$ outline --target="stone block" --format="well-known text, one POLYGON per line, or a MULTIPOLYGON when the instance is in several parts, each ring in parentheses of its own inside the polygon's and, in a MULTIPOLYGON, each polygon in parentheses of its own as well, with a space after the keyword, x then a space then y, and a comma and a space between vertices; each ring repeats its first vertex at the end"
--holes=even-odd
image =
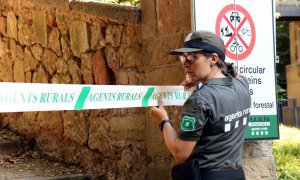
POLYGON ((107 46, 105 49, 105 53, 107 62, 110 69, 111 69, 115 72, 117 72, 120 66, 120 55, 113 47, 107 46))
POLYGON ((37 68, 40 63, 39 61, 34 58, 30 50, 28 50, 30 49, 26 47, 24 51, 24 72, 27 72, 37 69, 37 68))
POLYGON ((101 117, 94 116, 90 116, 89 119, 90 126, 89 127, 89 131, 88 146, 93 150, 97 150, 102 153, 106 156, 108 156, 111 154, 112 150, 112 143, 111 141, 108 133, 109 127, 110 126, 107 120, 101 117))
POLYGON ((95 83, 101 85, 105 85, 113 83, 113 75, 111 71, 108 67, 108 65, 106 61, 104 52, 100 51, 97 51, 93 57, 92 60, 92 69, 94 77, 95 83))
POLYGON ((99 23, 100 22, 96 22, 92 24, 91 27, 91 49, 95 50, 100 48, 100 39, 103 39, 102 35, 101 26, 99 23))
POLYGON ((10 38, 15 38, 13 39, 17 40, 18 33, 17 26, 17 19, 13 11, 9 11, 7 14, 7 36, 10 38))
POLYGON ((133 116, 121 117, 114 117, 110 119, 110 133, 111 137, 115 140, 145 140, 145 119, 144 115, 131 115, 133 116))
POLYGON ((109 25, 106 29, 106 37, 105 35, 106 40, 106 44, 110 44, 113 47, 118 47, 120 46, 122 34, 123 28, 122 26, 114 25, 109 25))
POLYGON ((32 54, 36 60, 41 61, 42 59, 42 58, 44 51, 42 47, 38 44, 36 44, 31 47, 32 54))
POLYGON ((73 53, 76 57, 81 57, 81 54, 86 53, 90 48, 89 39, 90 35, 88 31, 88 28, 86 22, 80 21, 76 21, 72 23, 69 30, 70 30, 70 37, 71 45, 71 49, 73 53))
POLYGON ((93 55, 91 53, 89 54, 84 54, 82 55, 81 70, 83 78, 85 84, 94 84, 93 73, 92 69, 93 69, 92 63, 92 59, 93 55))
POLYGON ((35 135, 39 134, 41 126, 40 128, 39 122, 38 124, 37 121, 38 112, 23 112, 23 118, 21 118, 19 119, 23 122, 19 122, 21 123, 23 127, 23 131, 22 132, 27 135, 27 136, 32 137, 35 135))
POLYGON ((2 39, 4 40, 0 39, 0 58, 1 58, 6 55, 7 55, 7 54, 9 51, 7 39, 2 39))
POLYGON ((49 76, 45 69, 44 70, 43 66, 39 66, 37 69, 36 73, 35 71, 32 77, 32 83, 49 83, 49 76))
POLYGON ((137 85, 138 81, 138 76, 136 71, 129 71, 128 74, 128 80, 130 85, 137 85))
POLYGON ((46 12, 41 10, 37 11, 35 11, 33 15, 33 28, 34 34, 36 41, 42 45, 43 47, 47 47, 48 43, 48 32, 47 21, 46 12))
POLYGON ((57 58, 59 59, 55 62, 56 69, 56 73, 60 74, 61 75, 65 75, 69 72, 69 68, 66 62, 66 61, 61 58, 57 58))
POLYGON ((16 56, 21 59, 24 59, 24 51, 22 47, 23 46, 17 45, 16 49, 17 53, 16 51, 16 56))
POLYGON ((129 81, 128 72, 123 70, 119 70, 121 71, 118 71, 117 78, 117 84, 122 85, 128 85, 129 81))
POLYGON ((139 67, 145 64, 145 62, 143 60, 142 47, 140 46, 135 46, 131 47, 121 47, 120 50, 121 57, 120 61, 121 67, 126 68, 132 68, 139 67))
POLYGON ((55 74, 51 79, 51 83, 56 84, 62 84, 63 82, 62 77, 63 76, 59 74, 55 74))
POLYGON ((29 72, 25 72, 25 82, 27 83, 31 83, 32 81, 32 73, 30 70, 29 72))
POLYGON ((72 22, 71 18, 68 14, 67 12, 62 11, 58 9, 56 11, 56 22, 59 29, 62 35, 68 35, 69 28, 68 28, 71 22, 72 22))
POLYGON ((134 25, 128 24, 130 25, 124 25, 122 39, 122 45, 127 46, 140 46, 142 45, 142 41, 141 26, 139 25, 134 25))
POLYGON ((88 137, 88 133, 87 120, 83 112, 81 111, 66 111, 62 113, 63 123, 64 134, 64 138, 70 139, 71 140, 79 145, 83 146, 87 144, 88 137))
POLYGON ((13 61, 6 55, 5 55, 0 58, 0 67, 1 71, 0 72, 0 81, 7 82, 12 82, 14 81, 13 72, 13 61))
POLYGON ((61 113, 58 111, 48 111, 46 112, 39 112, 37 118, 37 124, 40 125, 40 126, 42 133, 43 131, 49 133, 58 137, 62 137, 63 135, 64 130, 63 127, 63 121, 61 113))
POLYGON ((80 68, 78 66, 74 60, 70 59, 67 63, 69 68, 69 72, 71 76, 73 84, 82 84, 82 76, 80 68))
MULTIPOLYGON (((17 55, 17 45, 15 40, 13 39, 9 39, 9 44, 8 42, 9 49, 11 56, 12 60, 16 60, 15 59, 17 55)), ((23 58, 20 58, 20 60, 23 60, 23 58)))
POLYGON ((6 36, 6 30, 7 22, 5 17, 0 16, 0 33, 4 36, 6 36))
POLYGON ((192 25, 191 6, 191 2, 193 1, 172 0, 158 0, 157 2, 156 0, 157 6, 156 5, 157 19, 157 23, 158 37, 161 37, 170 34, 174 34, 174 33, 190 31, 192 30, 192 25))
POLYGON ((46 49, 44 52, 42 60, 42 62, 45 67, 47 71, 50 75, 54 75, 55 71, 56 73, 56 68, 55 64, 57 60, 58 57, 56 55, 53 51, 46 49))
POLYGON ((156 5, 157 1, 147 0, 143 0, 142 2, 141 0, 141 5, 142 11, 141 15, 142 23, 142 29, 141 27, 142 33, 142 39, 145 40, 155 39, 157 36, 157 22, 156 5))
POLYGON ((22 17, 19 17, 18 22, 18 30, 19 28, 18 35, 18 40, 19 44, 28 46, 32 44, 34 41, 34 35, 31 23, 25 22, 22 17))
POLYGON ((62 54, 60 40, 60 33, 58 28, 53 28, 50 33, 49 40, 49 47, 55 52, 57 56, 61 56, 62 54))
POLYGON ((156 40, 153 40, 145 42, 143 46, 143 56, 145 64, 146 65, 158 65, 167 64, 175 62, 178 62, 178 58, 177 60, 176 57, 169 54, 170 51, 179 47, 182 45, 186 33, 179 33, 177 34, 167 35, 163 37, 156 40))
POLYGON ((153 164, 148 166, 147 171, 148 179, 151 180, 163 179, 166 180, 171 179, 170 174, 170 168, 166 166, 155 164, 153 164))
POLYGON ((13 66, 14 74, 14 81, 17 82, 25 82, 25 78, 24 67, 23 61, 22 61, 17 58, 14 63, 14 68, 13 66))
POLYGON ((243 168, 245 173, 246 179, 252 180, 256 179, 260 179, 277 180, 275 162, 273 157, 259 157, 261 158, 244 159, 244 163, 243 168))
POLYGON ((64 59, 67 60, 71 57, 72 53, 71 52, 70 45, 70 41, 67 37, 63 37, 63 35, 60 40, 61 41, 61 45, 63 56, 64 59))
POLYGON ((271 140, 267 141, 258 141, 248 142, 244 143, 244 154, 243 152, 244 159, 251 158, 259 158, 268 157, 272 157, 272 151, 273 141, 269 141, 271 140))
MULTIPOLYGON (((163 136, 157 124, 153 122, 153 121, 148 115, 145 117, 144 118, 146 122, 146 142, 147 156, 150 157, 156 157, 160 156, 160 157, 164 156, 165 157, 170 155, 170 154, 164 142, 163 136)), ((150 108, 148 111, 149 112, 150 108)))
POLYGON ((178 85, 183 81, 185 76, 185 72, 181 63, 177 63, 173 64, 168 65, 170 66, 165 66, 157 67, 154 69, 150 69, 146 71, 141 79, 141 83, 147 85, 151 84, 152 85, 178 85))

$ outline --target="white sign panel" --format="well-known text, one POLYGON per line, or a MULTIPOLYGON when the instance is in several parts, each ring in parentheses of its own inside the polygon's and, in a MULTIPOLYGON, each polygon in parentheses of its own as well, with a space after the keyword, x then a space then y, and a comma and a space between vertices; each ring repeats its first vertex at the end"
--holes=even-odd
MULTIPOLYGON (((260 126, 255 126, 256 130, 248 130, 246 137, 251 138, 267 138, 278 137, 277 109, 276 98, 275 54, 274 9, 274 0, 197 0, 193 0, 194 20, 195 30, 208 30, 214 32, 223 39, 226 47, 226 62, 232 62, 237 70, 242 73, 248 76, 250 87, 250 92, 252 100, 251 115, 253 121, 266 122, 270 122, 269 127, 274 134, 266 131, 266 125, 260 132, 260 126)), ((252 125, 258 123, 251 123, 252 125)))

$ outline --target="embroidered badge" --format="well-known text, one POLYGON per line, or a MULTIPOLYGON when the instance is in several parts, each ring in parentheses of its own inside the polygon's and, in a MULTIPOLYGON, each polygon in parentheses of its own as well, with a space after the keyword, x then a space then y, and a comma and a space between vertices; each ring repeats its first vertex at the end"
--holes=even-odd
POLYGON ((195 123, 196 121, 194 117, 186 116, 184 116, 182 120, 182 122, 180 128, 181 129, 185 131, 193 131, 195 128, 195 123))

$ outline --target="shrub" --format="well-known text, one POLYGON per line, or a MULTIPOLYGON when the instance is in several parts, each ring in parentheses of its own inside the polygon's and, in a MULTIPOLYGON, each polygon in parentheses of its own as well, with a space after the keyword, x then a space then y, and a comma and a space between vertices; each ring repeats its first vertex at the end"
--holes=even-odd
POLYGON ((274 143, 273 148, 273 152, 276 164, 277 174, 277 178, 280 180, 288 180, 286 179, 295 180, 299 180, 300 178, 300 130, 295 128, 288 127, 283 125, 280 125, 280 140, 275 140, 274 143))

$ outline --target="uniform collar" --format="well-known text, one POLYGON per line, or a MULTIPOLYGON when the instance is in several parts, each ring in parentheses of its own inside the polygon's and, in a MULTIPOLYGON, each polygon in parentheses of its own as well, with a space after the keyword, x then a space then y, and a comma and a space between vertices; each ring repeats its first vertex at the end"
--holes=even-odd
POLYGON ((233 85, 232 78, 233 77, 226 77, 222 78, 214 78, 210 79, 205 83, 203 84, 208 85, 216 85, 227 86, 231 86, 233 85))

